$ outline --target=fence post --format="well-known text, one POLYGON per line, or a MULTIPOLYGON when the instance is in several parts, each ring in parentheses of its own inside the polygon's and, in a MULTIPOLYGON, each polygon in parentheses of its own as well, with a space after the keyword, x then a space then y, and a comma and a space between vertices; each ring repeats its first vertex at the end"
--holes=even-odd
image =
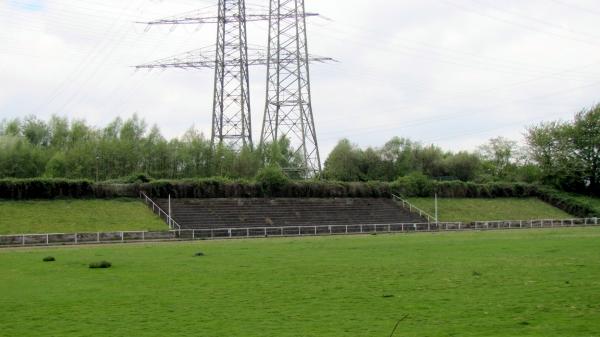
POLYGON ((267 233, 267 229, 265 226, 264 231, 264 236, 267 237, 268 236, 267 233))
POLYGON ((360 233, 364 233, 364 230, 363 225, 360 225, 360 233))
POLYGON ((195 229, 192 229, 192 240, 195 240, 195 229))
POLYGON ((391 230, 391 224, 388 224, 388 233, 389 233, 393 232, 391 230))
POLYGON ((229 238, 232 238, 232 232, 230 228, 228 231, 229 238))
POLYGON ((145 233, 147 232, 142 232, 142 241, 145 242, 145 233))
POLYGON ((214 239, 214 229, 211 229, 211 239, 214 239))
POLYGON ((598 218, 596 218, 598 217, 594 218, 594 224, 597 225, 598 223, 598 218))
POLYGON ((248 228, 246 229, 247 233, 247 237, 250 237, 250 229, 248 228))
POLYGON ((77 246, 78 242, 78 235, 76 232, 74 236, 75 240, 75 243, 77 246))
POLYGON ((124 232, 121 232, 121 241, 123 244, 124 240, 124 232))

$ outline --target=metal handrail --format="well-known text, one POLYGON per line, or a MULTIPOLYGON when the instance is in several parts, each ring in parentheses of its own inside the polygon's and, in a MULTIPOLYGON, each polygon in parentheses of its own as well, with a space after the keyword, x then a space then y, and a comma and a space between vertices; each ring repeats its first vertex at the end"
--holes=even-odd
POLYGON ((403 198, 398 195, 394 194, 392 194, 393 199, 398 202, 402 202, 402 207, 407 208, 412 213, 418 213, 420 217, 425 217, 428 221, 430 223, 437 223, 438 219, 430 214, 415 206, 403 198))
POLYGON ((176 229, 180 231, 181 231, 181 227, 174 219, 149 197, 142 191, 140 191, 140 196, 145 202, 147 206, 152 206, 152 208, 153 212, 158 211, 159 217, 163 214, 166 219, 170 229, 176 229))

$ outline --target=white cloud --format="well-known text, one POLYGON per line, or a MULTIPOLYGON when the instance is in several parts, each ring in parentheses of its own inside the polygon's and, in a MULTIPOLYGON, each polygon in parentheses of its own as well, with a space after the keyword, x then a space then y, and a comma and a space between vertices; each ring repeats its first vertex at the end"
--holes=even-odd
MULTIPOLYGON (((573 113, 598 101, 600 53, 600 7, 593 0, 561 1, 423 0, 392 1, 386 0, 357 1, 307 0, 307 9, 332 19, 312 18, 308 21, 311 53, 335 57, 341 63, 312 66, 314 112, 323 153, 327 153, 340 138, 346 137, 363 146, 378 146, 393 136, 403 136, 426 142, 435 142, 449 149, 472 149, 490 137, 501 135, 520 139, 525 125, 547 119, 570 118, 573 113)), ((215 4, 216 0, 137 1, 93 0, 76 2, 67 0, 45 1, 38 11, 27 8, 32 1, 14 0, 0 3, 0 87, 0 119, 35 113, 44 118, 56 113, 102 125, 116 117, 137 113, 151 124, 158 124, 168 137, 179 136, 194 124, 210 135, 213 73, 172 70, 161 72, 134 72, 131 66, 214 43, 215 27, 155 27, 145 33, 144 26, 133 23, 172 15, 215 4)), ((254 138, 259 138, 264 106, 265 68, 253 68, 251 73, 254 138)), ((253 23, 249 25, 251 43, 266 45, 266 23, 253 23)))

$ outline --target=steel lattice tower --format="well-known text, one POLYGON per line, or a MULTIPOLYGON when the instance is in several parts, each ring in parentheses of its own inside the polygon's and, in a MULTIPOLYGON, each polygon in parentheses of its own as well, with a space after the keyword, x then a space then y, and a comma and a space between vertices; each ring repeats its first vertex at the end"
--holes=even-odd
POLYGON ((247 36, 246 27, 245 0, 219 0, 219 6, 217 40, 216 46, 215 77, 213 109, 212 144, 224 144, 236 148, 243 146, 253 146, 252 137, 248 61, 247 36))
POLYGON ((171 24, 194 24, 217 23, 217 39, 215 53, 212 58, 202 50, 198 56, 195 52, 186 53, 184 56, 161 60, 149 64, 137 66, 137 68, 215 68, 214 85, 211 142, 213 146, 220 144, 239 149, 243 146, 253 147, 251 118, 246 20, 246 11, 245 0, 218 0, 218 16, 207 16, 203 17, 194 13, 181 17, 176 17, 149 22, 148 25, 171 24))
POLYGON ((268 66, 267 81, 267 95, 261 139, 261 144, 277 141, 284 137, 288 138, 297 155, 303 159, 303 167, 285 169, 297 171, 306 177, 313 177, 321 173, 321 162, 312 108, 309 63, 306 26, 306 17, 304 0, 270 0, 270 11, 267 66, 268 66))

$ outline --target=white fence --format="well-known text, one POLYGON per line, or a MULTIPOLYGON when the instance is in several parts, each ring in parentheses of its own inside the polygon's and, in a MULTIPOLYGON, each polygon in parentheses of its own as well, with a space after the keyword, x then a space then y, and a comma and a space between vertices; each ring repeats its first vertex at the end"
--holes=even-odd
POLYGON ((275 227, 226 228, 175 230, 163 232, 123 232, 101 233, 49 234, 29 234, 0 236, 0 247, 72 245, 147 242, 187 240, 239 239, 247 238, 284 237, 372 234, 459 231, 546 228, 579 227, 599 226, 599 218, 587 218, 585 219, 554 220, 500 221, 494 221, 467 223, 445 223, 391 224, 342 225, 330 226, 297 226, 275 227))

